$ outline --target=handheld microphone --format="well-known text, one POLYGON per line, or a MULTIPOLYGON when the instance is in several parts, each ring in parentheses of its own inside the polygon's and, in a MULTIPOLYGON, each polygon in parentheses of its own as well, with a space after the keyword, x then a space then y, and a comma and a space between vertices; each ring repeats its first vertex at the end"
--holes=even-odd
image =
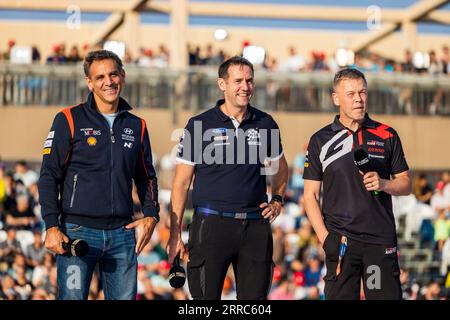
POLYGON ((86 255, 89 251, 89 247, 86 241, 79 239, 71 240, 70 238, 68 243, 64 242, 63 242, 62 246, 65 251, 65 255, 70 257, 72 256, 76 256, 81 257, 86 255))
POLYGON ((179 288, 183 287, 184 284, 186 279, 186 274, 184 269, 180 264, 180 260, 179 255, 177 255, 174 260, 172 266, 170 270, 168 279, 169 279, 170 286, 174 288, 179 288))
MULTIPOLYGON (((365 174, 368 172, 373 171, 371 168, 370 163, 370 159, 367 153, 362 149, 358 149, 354 151, 354 161, 359 170, 365 174)), ((374 195, 376 196, 380 193, 377 191, 372 191, 373 196, 374 195)))

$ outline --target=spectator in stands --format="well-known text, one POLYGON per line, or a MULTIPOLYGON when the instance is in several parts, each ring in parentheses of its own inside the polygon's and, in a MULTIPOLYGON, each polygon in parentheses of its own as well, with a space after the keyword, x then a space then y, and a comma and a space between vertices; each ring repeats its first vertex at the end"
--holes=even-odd
POLYGON ((410 50, 406 50, 405 52, 405 56, 404 61, 402 64, 402 72, 407 73, 413 73, 417 72, 416 68, 414 65, 413 60, 413 56, 411 51, 410 50))
POLYGON ((41 60, 41 54, 37 46, 38 45, 33 45, 32 48, 32 62, 36 64, 39 64, 41 60))
MULTIPOLYGON (((266 54, 265 60, 263 64, 263 68, 268 71, 271 72, 276 72, 279 68, 278 60, 277 59, 266 54)), ((267 82, 267 87, 268 97, 273 99, 274 95, 276 94, 276 90, 273 90, 278 87, 276 83, 272 81, 267 82)), ((267 104, 270 105, 270 104, 271 103, 267 104)))
POLYGON ((42 285, 42 288, 48 293, 51 300, 55 300, 57 295, 58 290, 57 283, 57 270, 56 266, 53 266, 50 271, 48 277, 44 278, 44 281, 42 285))
POLYGON ((213 66, 217 66, 221 64, 223 61, 223 57, 219 55, 215 55, 213 50, 213 46, 210 44, 208 44, 206 50, 206 55, 202 62, 203 65, 213 66))
POLYGON ((432 207, 436 212, 440 212, 438 211, 443 210, 447 213, 450 209, 450 203, 444 192, 445 184, 443 181, 438 181, 436 184, 435 188, 435 192, 431 198, 430 202, 432 207))
POLYGON ((168 278, 171 266, 167 260, 163 260, 159 263, 159 267, 156 273, 151 276, 151 280, 153 289, 156 294, 160 295, 164 299, 166 300, 171 299, 172 286, 171 288, 168 278))
POLYGON ((170 55, 168 50, 162 43, 159 47, 159 51, 156 55, 153 60, 153 66, 159 68, 165 68, 169 65, 169 61, 170 55))
POLYGON ((391 59, 384 59, 382 58, 379 60, 380 72, 386 72, 390 73, 394 72, 394 61, 391 59))
POLYGON ((152 282, 153 281, 149 278, 145 277, 142 282, 143 286, 144 286, 143 293, 139 293, 137 299, 138 300, 163 300, 163 296, 155 292, 152 282))
POLYGON ((138 266, 140 266, 144 267, 147 272, 156 272, 159 267, 159 263, 163 260, 162 259, 161 255, 157 253, 154 249, 154 244, 151 240, 143 249, 141 253, 137 258, 138 262, 138 266))
POLYGON ((81 52, 80 56, 83 61, 84 59, 88 53, 88 52, 92 50, 91 49, 89 43, 84 43, 81 48, 81 52))
MULTIPOLYGON (((16 230, 14 227, 8 226, 7 229, 7 236, 6 240, 0 243, 0 257, 2 261, 6 262, 7 266, 8 269, 12 264, 14 260, 15 256, 15 255, 21 253, 22 251, 20 243, 16 238, 16 230)), ((4 270, 0 270, 0 272, 3 271, 7 271, 3 269, 4 270)))
MULTIPOLYGON (((16 204, 16 200, 15 199, 17 194, 16 185, 17 184, 13 177, 13 172, 9 172, 5 174, 7 175, 3 175, 3 178, 5 190, 5 197, 3 201, 3 210, 5 215, 7 214, 6 213, 14 208, 16 204)), ((5 216, 3 216, 3 221, 5 218, 5 216)))
POLYGON ((292 172, 290 176, 290 179, 288 187, 287 195, 292 202, 298 203, 300 198, 303 194, 304 185, 303 174, 304 164, 305 160, 305 156, 308 146, 306 142, 303 147, 303 151, 296 154, 296 155, 292 164, 292 172))
POLYGON ((4 175, 5 171, 4 172, 5 166, 0 160, 0 212, 2 211, 2 207, 3 203, 6 199, 7 194, 6 193, 6 184, 4 179, 4 175))
POLYGON ((434 223, 434 239, 436 243, 437 248, 436 249, 440 252, 441 252, 444 246, 445 241, 450 238, 450 219, 446 217, 446 213, 444 209, 442 208, 438 210, 438 218, 434 223))
POLYGON ((422 203, 430 205, 430 201, 433 194, 433 190, 429 183, 425 174, 421 173, 415 179, 413 192, 416 197, 418 201, 422 202, 422 203))
POLYGON ((33 183, 28 189, 28 191, 30 198, 29 197, 30 202, 30 206, 34 214, 37 219, 37 221, 35 225, 35 228, 39 228, 44 229, 44 226, 41 214, 41 207, 39 203, 39 195, 37 183, 33 183))
POLYGON ((411 297, 412 293, 410 280, 409 276, 409 272, 404 268, 400 268, 400 281, 402 289, 402 296, 403 300, 407 300, 411 297))
POLYGON ((381 71, 380 60, 381 60, 379 56, 375 53, 371 53, 369 58, 369 62, 368 71, 371 72, 377 72, 381 71))
POLYGON ((278 71, 283 72, 299 72, 303 70, 305 66, 305 61, 303 57, 297 53, 296 47, 292 46, 291 45, 288 49, 289 53, 287 58, 281 61, 280 62, 279 66, 278 71))
POLYGON ((67 61, 66 48, 66 44, 63 42, 62 41, 59 45, 59 55, 63 58, 66 63, 67 61))
POLYGON ((31 279, 32 277, 32 270, 27 268, 26 259, 23 253, 18 253, 14 255, 14 260, 8 272, 14 279, 17 279, 17 275, 18 271, 20 268, 24 268, 25 276, 26 274, 27 279, 31 279))
POLYGON ((18 230, 31 230, 35 225, 38 221, 33 211, 30 207, 30 197, 26 194, 22 194, 17 196, 16 201, 17 204, 15 209, 9 212, 6 217, 6 223, 11 226, 14 226, 18 230))
POLYGON ((310 287, 308 291, 308 294, 305 300, 320 300, 321 298, 320 292, 318 288, 313 286, 314 287, 310 287))
POLYGON ((316 286, 317 286, 321 278, 321 263, 317 255, 314 254, 307 258, 307 265, 304 272, 305 281, 305 285, 309 287, 316 286))
POLYGON ((36 266, 33 270, 32 279, 32 283, 34 287, 42 287, 46 283, 49 281, 51 271, 55 266, 55 256, 51 253, 47 251, 44 255, 42 263, 36 266))
POLYGON ((439 282, 434 280, 435 281, 430 282, 427 286, 423 288, 422 292, 423 292, 418 298, 418 300, 438 300, 440 297, 441 290, 439 282))
POLYGON ((71 48, 71 49, 68 56, 67 57, 67 62, 70 63, 77 63, 81 61, 83 61, 82 60, 79 53, 78 47, 75 45, 74 44, 71 48))
POLYGON ((153 52, 150 48, 144 49, 146 48, 141 48, 140 51, 140 55, 137 61, 137 65, 141 67, 152 67, 153 65, 153 52))
POLYGON ((66 57, 63 55, 61 55, 61 48, 59 44, 55 44, 52 49, 52 53, 51 55, 47 57, 46 62, 48 64, 65 64, 66 62, 66 57))
POLYGON ((450 172, 448 171, 444 171, 441 176, 441 179, 444 183, 445 184, 444 189, 444 195, 449 202, 450 202, 450 172))
POLYGON ((14 178, 16 181, 21 180, 26 188, 30 187, 33 184, 37 182, 39 177, 37 173, 29 168, 29 167, 26 161, 22 160, 16 162, 15 167, 15 171, 14 178))
POLYGON ((289 280, 287 276, 288 275, 282 275, 282 276, 277 287, 272 290, 268 297, 269 300, 293 300, 294 298, 294 289, 293 285, 289 280))
POLYGON ((201 63, 201 51, 200 46, 196 46, 195 49, 192 49, 188 44, 189 61, 189 65, 193 66, 194 65, 200 65, 201 63))
POLYGON ((311 67, 310 69, 314 71, 325 71, 329 70, 329 69, 325 61, 326 57, 324 52, 319 52, 313 51, 312 54, 312 59, 311 67))
POLYGON ((31 283, 30 278, 26 273, 26 267, 24 266, 18 266, 15 270, 15 288, 14 286, 15 291, 19 293, 21 297, 21 300, 27 300, 31 297, 33 289, 34 289, 32 284, 31 283))
POLYGON ((50 298, 46 291, 42 288, 37 288, 33 291, 32 295, 31 300, 50 300, 50 298))
POLYGON ((437 57, 436 53, 434 50, 430 50, 432 51, 429 51, 429 58, 430 60, 428 69, 428 73, 432 75, 437 75, 441 73, 442 71, 441 63, 440 62, 437 57))
POLYGON ((0 277, 0 300, 18 300, 20 299, 20 295, 14 288, 15 285, 14 280, 10 275, 4 275, 0 277))
POLYGON ((10 60, 10 56, 12 48, 16 43, 17 42, 13 39, 9 39, 7 43, 7 50, 2 56, 3 60, 8 61, 10 60))
POLYGON ((367 62, 363 55, 359 53, 355 53, 354 60, 354 64, 349 66, 357 69, 361 71, 362 72, 367 72, 368 70, 367 62))
POLYGON ((446 45, 445 44, 442 48, 442 55, 441 59, 442 71, 443 74, 450 74, 450 54, 449 47, 446 45))
POLYGON ((41 231, 40 229, 35 229, 33 233, 34 235, 34 242, 28 245, 25 250, 25 255, 27 259, 27 263, 30 267, 34 268, 43 263, 45 254, 47 251, 44 246, 41 231))

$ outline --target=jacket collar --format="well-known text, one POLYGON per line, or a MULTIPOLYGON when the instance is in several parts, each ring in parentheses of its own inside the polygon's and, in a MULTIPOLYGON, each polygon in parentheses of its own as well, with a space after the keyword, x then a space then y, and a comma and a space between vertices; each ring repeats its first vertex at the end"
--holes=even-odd
MULTIPOLYGON (((334 120, 332 124, 331 125, 331 129, 336 132, 343 130, 347 130, 347 129, 339 120, 340 115, 336 115, 334 120)), ((370 118, 368 114, 366 112, 362 126, 364 128, 375 128, 377 127, 377 123, 370 118)))
MULTIPOLYGON (((219 99, 216 103, 215 107, 214 108, 215 112, 219 119, 223 121, 224 122, 231 120, 229 116, 222 112, 220 108, 221 105, 225 103, 225 99, 219 99)), ((249 119, 253 120, 256 118, 255 109, 249 104, 247 108, 247 110, 242 121, 248 120, 249 119)))
MULTIPOLYGON (((100 113, 99 112, 94 98, 94 96, 92 92, 90 92, 87 99, 86 104, 89 110, 100 113)), ((126 100, 121 97, 119 97, 118 112, 119 113, 126 111, 128 111, 132 109, 132 107, 128 104, 126 100)))

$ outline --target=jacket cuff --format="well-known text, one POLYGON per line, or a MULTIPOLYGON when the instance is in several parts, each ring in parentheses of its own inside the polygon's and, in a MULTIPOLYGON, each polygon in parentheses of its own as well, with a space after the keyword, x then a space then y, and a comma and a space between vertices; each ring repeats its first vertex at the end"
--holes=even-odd
POLYGON ((45 223, 45 226, 46 230, 47 230, 52 227, 58 226, 59 227, 58 215, 54 214, 49 214, 51 215, 46 215, 43 219, 45 223))
POLYGON ((143 210, 144 217, 151 217, 155 218, 155 219, 158 223, 160 219, 159 212, 159 207, 157 208, 153 208, 143 209, 143 210))

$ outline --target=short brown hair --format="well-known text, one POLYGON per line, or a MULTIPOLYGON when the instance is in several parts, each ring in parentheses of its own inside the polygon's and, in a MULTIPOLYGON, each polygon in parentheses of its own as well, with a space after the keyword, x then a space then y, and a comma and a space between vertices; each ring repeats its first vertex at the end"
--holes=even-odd
POLYGON ((227 79, 229 75, 228 74, 228 69, 233 65, 245 65, 251 68, 252 74, 254 74, 254 70, 253 65, 250 61, 243 57, 239 56, 233 56, 233 57, 223 62, 219 67, 218 74, 219 78, 227 79))
POLYGON ((367 86, 367 82, 364 74, 360 71, 354 68, 345 68, 340 70, 335 74, 333 82, 333 90, 335 90, 338 85, 342 80, 347 79, 363 79, 366 86, 367 86))

